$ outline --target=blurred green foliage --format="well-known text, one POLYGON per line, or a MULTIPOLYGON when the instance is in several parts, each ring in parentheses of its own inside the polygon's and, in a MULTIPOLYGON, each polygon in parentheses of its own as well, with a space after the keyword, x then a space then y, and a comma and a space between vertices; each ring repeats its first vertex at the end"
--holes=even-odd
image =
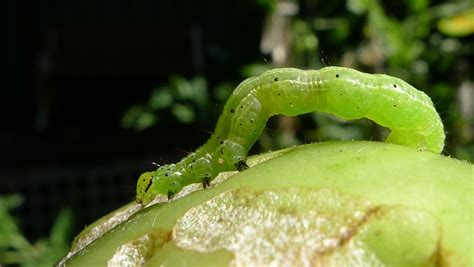
POLYGON ((455 37, 461 37, 471 35, 474 31, 474 8, 470 8, 454 16, 440 19, 437 26, 440 31, 444 34, 455 37))
MULTIPOLYGON (((150 95, 148 103, 134 105, 127 110, 122 119, 122 126, 128 129, 143 130, 166 120, 176 120, 180 123, 187 124, 196 122, 205 123, 212 117, 213 109, 211 102, 210 92, 206 80, 200 76, 189 80, 177 75, 171 77, 168 84, 163 85, 153 89, 150 95)), ((234 85, 225 83, 212 90, 215 99, 220 102, 225 101, 233 91, 234 85)))
MULTIPOLYGON (((447 134, 445 153, 461 159, 474 161, 474 90, 472 80, 473 75, 474 35, 474 2, 470 0, 459 1, 407 0, 400 1, 352 0, 328 2, 308 0, 294 1, 260 0, 255 3, 266 8, 269 18, 280 16, 290 23, 288 29, 282 29, 278 23, 276 31, 284 31, 282 36, 287 36, 287 66, 309 69, 318 69, 327 65, 345 66, 371 73, 384 73, 401 78, 428 94, 432 99, 443 120, 447 134), (289 3, 295 5, 300 12, 296 15, 291 15, 283 10, 289 3)), ((182 123, 202 122, 211 129, 220 110, 213 109, 212 102, 222 103, 232 90, 235 82, 209 90, 203 78, 195 78, 188 81, 180 77, 172 77, 168 85, 161 86, 153 91, 148 104, 133 106, 123 118, 123 125, 128 128, 145 129, 166 118, 173 118, 182 123), (213 99, 210 92, 214 93, 213 99)), ((280 127, 281 123, 274 119, 270 120, 270 129, 263 133, 259 141, 261 151, 307 142, 340 139, 358 139, 381 140, 387 135, 387 130, 366 120, 346 122, 329 115, 319 113, 300 116, 297 122, 289 126, 280 127)), ((242 67, 242 79, 259 74, 277 66, 264 62, 259 62, 242 67)))
POLYGON ((48 238, 41 239, 32 244, 22 234, 18 226, 18 222, 11 216, 10 211, 15 208, 21 205, 23 201, 22 197, 15 195, 0 196, 0 266, 8 265, 31 266, 53 266, 66 254, 69 248, 68 240, 70 240, 71 235, 72 217, 72 213, 70 209, 65 209, 60 212, 51 230, 48 238))

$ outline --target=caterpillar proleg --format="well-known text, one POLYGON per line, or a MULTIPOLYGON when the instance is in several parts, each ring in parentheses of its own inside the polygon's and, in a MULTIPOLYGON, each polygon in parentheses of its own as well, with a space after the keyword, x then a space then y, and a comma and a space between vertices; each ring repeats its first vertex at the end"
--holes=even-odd
POLYGON ((247 79, 238 85, 226 103, 222 114, 219 118, 214 132, 205 144, 175 164, 164 165, 153 171, 142 174, 138 180, 136 202, 147 204, 159 194, 164 194, 170 197, 179 191, 183 186, 200 181, 206 187, 220 172, 245 169, 247 153, 260 135, 270 117, 277 114, 294 116, 315 111, 330 113, 347 120, 367 118, 392 130, 385 141, 439 153, 443 150, 445 136, 442 122, 431 100, 427 95, 400 79, 382 74, 367 74, 345 67, 326 67, 319 70, 303 70, 291 68, 282 68, 270 70, 259 76, 247 79))

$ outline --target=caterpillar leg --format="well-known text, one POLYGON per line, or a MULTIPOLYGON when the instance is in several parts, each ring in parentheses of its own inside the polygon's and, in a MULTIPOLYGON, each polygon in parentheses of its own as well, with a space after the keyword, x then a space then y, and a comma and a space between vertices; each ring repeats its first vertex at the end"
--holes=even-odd
POLYGON ((221 153, 224 158, 225 162, 232 166, 233 165, 238 171, 242 171, 248 168, 248 166, 245 161, 247 152, 245 148, 240 144, 230 139, 224 141, 223 144, 220 149, 221 153))
POLYGON ((207 176, 203 178, 202 181, 203 188, 205 189, 210 186, 210 182, 211 180, 209 176, 207 176))
POLYGON ((235 164, 236 169, 240 172, 245 170, 249 168, 249 167, 246 162, 247 161, 241 160, 239 161, 235 164))

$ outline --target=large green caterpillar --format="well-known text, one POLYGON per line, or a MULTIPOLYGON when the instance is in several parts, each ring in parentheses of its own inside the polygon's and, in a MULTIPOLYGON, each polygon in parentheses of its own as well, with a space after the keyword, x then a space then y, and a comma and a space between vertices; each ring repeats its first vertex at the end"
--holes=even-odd
POLYGON ((391 132, 385 141, 439 153, 443 150, 445 137, 442 122, 430 98, 404 81, 390 76, 379 74, 367 74, 352 69, 340 67, 326 67, 319 70, 302 70, 291 68, 283 68, 270 70, 259 76, 250 78, 242 82, 235 90, 226 103, 222 114, 219 118, 214 132, 208 141, 194 152, 183 158, 180 162, 159 167, 156 171, 148 172, 141 175, 138 181, 136 202, 147 204, 159 194, 172 196, 184 186, 192 183, 201 182, 206 187, 220 172, 245 169, 247 153, 262 132, 269 117, 278 114, 294 116, 315 111, 328 112, 348 120, 363 118, 368 118, 383 126, 390 128, 391 132))

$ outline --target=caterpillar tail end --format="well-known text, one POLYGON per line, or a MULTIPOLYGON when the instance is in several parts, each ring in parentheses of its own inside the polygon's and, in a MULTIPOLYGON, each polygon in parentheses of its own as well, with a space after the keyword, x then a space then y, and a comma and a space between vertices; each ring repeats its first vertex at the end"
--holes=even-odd
POLYGON ((385 141, 391 143, 398 144, 410 147, 423 151, 430 151, 437 154, 441 153, 443 151, 444 145, 445 136, 443 131, 439 132, 432 132, 428 135, 424 134, 415 134, 412 132, 406 132, 394 130, 388 135, 385 141))

